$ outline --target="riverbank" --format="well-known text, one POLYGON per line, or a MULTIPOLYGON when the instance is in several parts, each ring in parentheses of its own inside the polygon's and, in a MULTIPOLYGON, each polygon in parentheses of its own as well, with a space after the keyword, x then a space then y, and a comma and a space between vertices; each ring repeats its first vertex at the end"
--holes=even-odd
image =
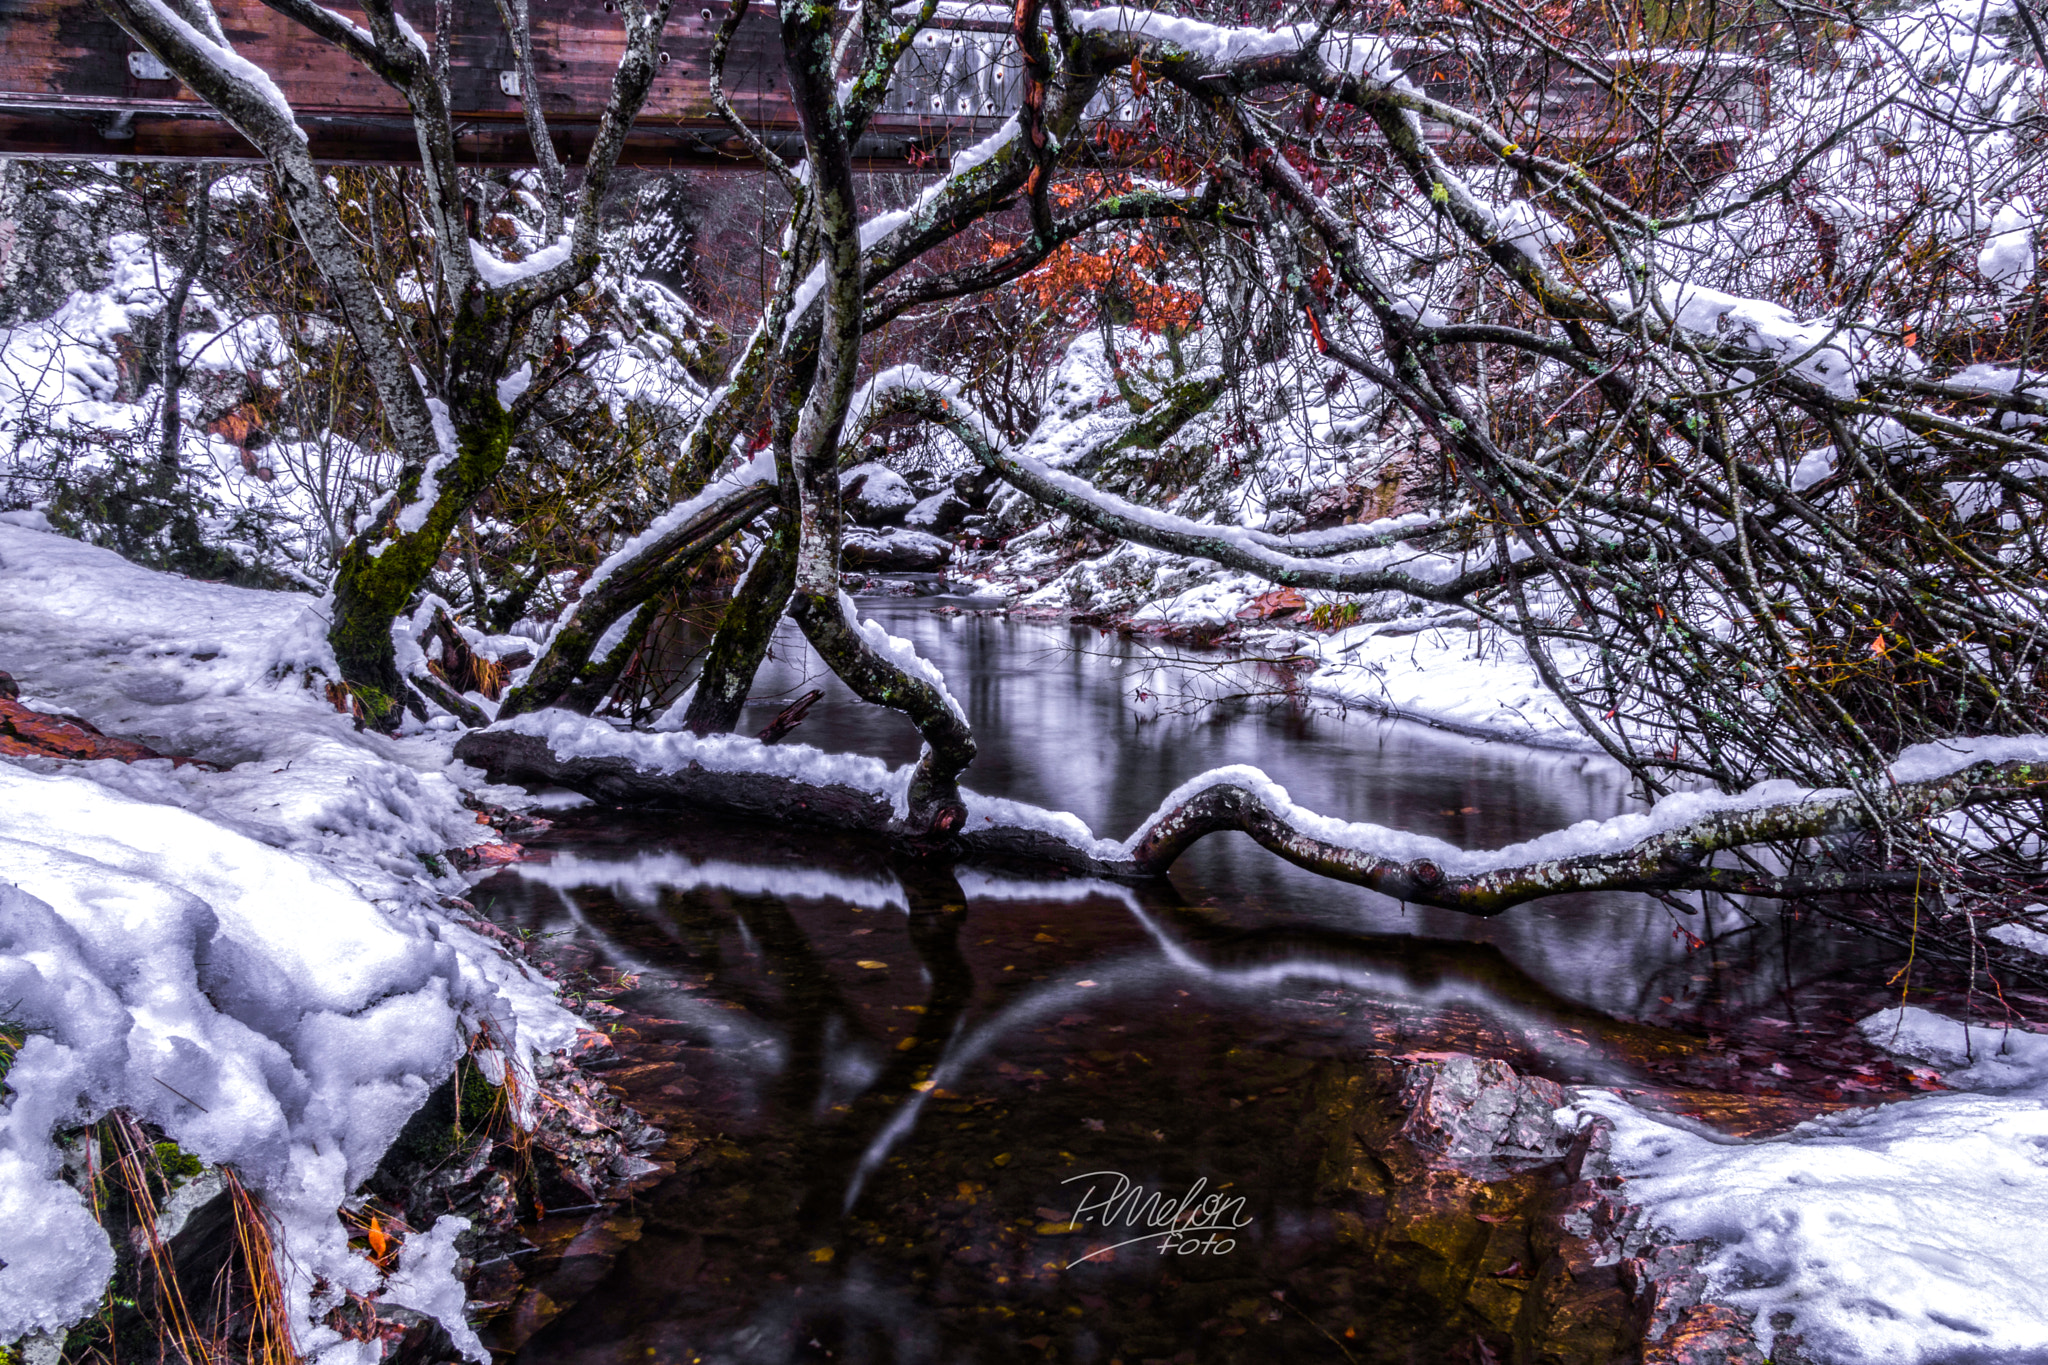
POLYGON ((1547 687, 1519 638, 1475 616, 1386 593, 1363 599, 1280 588, 1248 575, 1126 544, 1091 558, 1058 535, 1024 537, 962 556, 961 580, 978 592, 1011 596, 1010 614, 1020 619, 1067 622, 1162 646, 1160 667, 1131 681, 1139 707, 1156 713, 1200 703, 1208 687, 1190 682, 1173 657, 1181 647, 1231 651, 1270 663, 1266 691, 1422 723, 1463 735, 1569 752, 1600 753, 1599 746, 1547 687))
MULTIPOLYGON (((555 1165, 584 1167, 584 1184, 637 1173, 627 1152, 648 1141, 578 1080, 574 1059, 609 1046, 558 998, 556 984, 474 915, 460 870, 513 859, 524 792, 492 789, 452 763, 444 732, 393 739, 360 731, 325 695, 333 676, 316 598, 188 581, 36 528, 31 514, 0 523, 0 660, 18 688, 0 780, 0 996, 12 1046, 0 1123, 0 1342, 127 1329, 108 1282, 168 1313, 130 1245, 112 1245, 94 1211, 115 1204, 146 1244, 218 1259, 226 1253, 192 1242, 234 1235, 234 1188, 262 1212, 276 1255, 237 1273, 275 1293, 275 1323, 308 1359, 357 1363, 422 1332, 472 1360, 484 1357, 464 1314, 469 1261, 516 1234, 519 1201, 481 1191, 500 1139, 531 1154, 572 1149, 563 1096, 620 1130, 555 1165), (358 1193, 385 1176, 422 1108, 461 1090, 469 1075, 473 1114, 459 1141, 430 1143, 435 1164, 460 1151, 469 1180, 442 1177, 379 1215, 358 1193), (134 1145, 134 1189, 119 1182, 82 1151, 134 1145)), ((248 1307, 191 1331, 250 1332, 248 1307)))
MULTIPOLYGON (((505 843, 526 793, 490 786, 451 760, 451 731, 366 735, 332 705, 316 598, 183 581, 20 523, 0 523, 0 659, 34 712, 76 714, 111 736, 199 762, 14 756, 5 760, 0 985, 16 1040, 0 1148, 0 1338, 45 1333, 97 1312, 117 1254, 82 1193, 80 1133, 116 1111, 132 1117, 174 1200, 234 1198, 205 1173, 234 1170, 278 1236, 282 1322, 309 1358, 365 1365, 410 1339, 475 1353, 467 1313, 506 1294, 517 1242, 464 1264, 486 1215, 526 1236, 638 1167, 613 1160, 657 1138, 631 1121, 575 1063, 622 1058, 606 1075, 630 1095, 641 1082, 689 1118, 695 1098, 657 1055, 691 991, 680 973, 656 984, 471 900, 452 853, 505 843), (407 1143, 443 1121, 464 1140, 438 1150, 407 1143), (456 1155, 467 1184, 417 1178, 456 1155), (594 1023, 639 1030, 628 1049, 610 1046, 594 1023), (477 1110, 509 1119, 480 1136, 477 1110)), ((2048 1178, 2035 1160, 2048 1112, 2026 1029, 1977 1038, 2016 1059, 1983 1070, 1983 1050, 1914 1015, 1911 1029, 1857 1033, 1857 1063, 1764 1054, 1709 1032, 1703 1049, 1763 1089, 1792 1078, 1879 1106, 1738 1140, 1712 1119, 1646 1113, 1644 1094, 1574 1076, 1570 1105, 1612 1128, 1635 1215, 1715 1243, 1701 1273, 1765 1335, 1801 1336, 1812 1360, 1945 1360, 1979 1337, 2014 1359, 2048 1348, 2048 1316, 2012 1288, 2048 1251, 2048 1178), (1888 1318, 1857 1285, 1926 1282, 1888 1318)), ((1133 696, 1089 700, 1118 719, 1097 737, 1065 716, 1004 701, 984 667, 984 689, 966 695, 987 738, 982 764, 1009 792, 1119 831, 1211 758, 1187 729, 1145 746, 1127 743, 1133 696)), ((1515 818, 1561 829, 1590 813, 1500 789, 1481 745, 1439 737, 1476 764, 1437 791, 1396 756, 1368 781, 1358 776, 1352 734, 1289 750, 1304 795, 1311 767, 1329 774, 1317 806, 1485 849, 1513 840, 1492 808, 1520 802, 1515 818)), ((1587 963, 1552 945, 1613 938, 1614 922, 1527 907, 1498 926, 1554 951, 1540 972, 1567 995, 1586 990, 1587 963)), ((829 940, 850 982, 915 980, 908 919, 872 935, 829 940)), ((1023 923, 1009 952, 1093 941, 1086 888, 1046 885, 1076 916, 1023 923)), ((1394 909, 1318 928, 1315 964, 1339 937, 1427 938, 1429 923, 1394 909)), ((983 878, 957 896, 916 890, 943 925, 949 905, 1001 905, 1017 892, 983 878)), ((1684 981, 1693 959, 1679 925, 1648 916, 1629 930, 1670 944, 1669 980, 1684 981)), ((701 1141, 700 1177, 722 1180, 718 1134, 693 1128, 671 1135, 664 1160, 701 1141)), ((1081 1076, 1113 1024, 1107 1016, 1064 1037, 1081 1076)), ((1266 914, 1272 900, 1224 877, 1202 883, 1214 899, 1266 914)), ((937 1067, 951 1034, 910 1032, 931 1049, 904 1057, 937 1067)), ((859 1056, 838 1053, 840 1083, 860 1087, 859 1056)), ((1263 727, 1199 743, 1276 743, 1263 727)), ((703 1000, 697 1015, 736 1021, 741 1010, 703 1000)), ((1194 930, 1226 918, 1214 904, 1186 917, 1194 930)), ((918 1197, 915 1172, 892 1176, 904 1201, 918 1197)), ((934 618, 916 629, 964 630, 961 618, 934 618)), ((1018 676, 1043 675, 1044 663, 1017 658, 1018 676)), ((982 963, 992 978, 1030 958, 982 963)), ((2041 1003, 2008 991, 2021 1013, 2041 1003)))

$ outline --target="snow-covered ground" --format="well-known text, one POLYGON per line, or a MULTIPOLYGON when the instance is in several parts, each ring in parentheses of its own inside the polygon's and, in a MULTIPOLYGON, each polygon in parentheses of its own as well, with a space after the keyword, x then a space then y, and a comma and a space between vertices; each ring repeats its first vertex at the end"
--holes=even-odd
POLYGON ((298 1347, 327 1365, 376 1359, 376 1344, 348 1341, 318 1320, 351 1291, 442 1317, 455 1339, 481 1360, 444 1247, 459 1219, 421 1230, 391 1278, 350 1247, 338 1209, 485 1023, 523 1059, 570 1043, 577 1023, 544 984, 438 908, 464 885, 440 855, 493 837, 462 802, 444 736, 391 739, 359 731, 324 698, 333 667, 316 598, 194 582, 139 568, 106 551, 32 528, 37 517, 12 513, 0 527, 0 667, 15 675, 30 706, 80 715, 106 731, 222 766, 28 759, 0 762, 0 1015, 29 1033, 5 1081, 12 1095, 0 1113, 0 1342, 58 1329, 96 1308, 112 1263, 112 1250, 78 1190, 61 1178, 60 1133, 123 1107, 208 1163, 232 1165, 275 1217, 298 1347))
POLYGON ((1839 1365, 1932 1365, 1936 1362, 2048 1361, 2048 1296, 2042 1293, 2042 1267, 2048 1263, 2048 1036, 1965 1025, 1915 1006, 1884 1010, 1859 1025, 1877 1047, 1940 1070, 1950 1091, 1823 1117, 1768 1140, 1738 1141, 1669 1115, 1640 1112, 1609 1092, 1581 1091, 1569 1116, 1597 1116, 1614 1124, 1609 1163, 1626 1180, 1626 1197, 1680 1239, 1709 1239, 1720 1246, 1706 1266, 1715 1299, 1755 1314, 1755 1331, 1767 1351, 1781 1338, 1798 1338, 1804 1358, 1839 1365))

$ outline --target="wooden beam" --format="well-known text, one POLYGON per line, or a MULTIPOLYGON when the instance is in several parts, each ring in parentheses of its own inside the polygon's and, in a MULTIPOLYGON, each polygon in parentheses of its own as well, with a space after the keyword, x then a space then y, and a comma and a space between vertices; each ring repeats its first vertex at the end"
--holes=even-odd
MULTIPOLYGON (((0 156, 139 160, 248 159, 256 152, 141 50, 90 0, 0 0, 0 156)), ((298 115, 319 161, 335 163, 417 163, 417 146, 403 98, 339 51, 254 0, 223 0, 216 8, 237 51, 270 74, 298 115)), ((946 146, 979 139, 1008 116, 997 38, 937 32, 904 64, 902 78, 859 149, 861 160, 875 166, 908 165, 946 146)), ((664 66, 621 160, 640 166, 746 167, 742 146, 710 109, 708 67, 712 36, 728 11, 724 0, 707 7, 684 0, 673 12, 662 46, 664 66)), ((588 150, 623 47, 622 26, 610 0, 554 0, 534 7, 536 85, 560 153, 573 162, 588 150)), ((491 0, 453 0, 450 89, 462 152, 484 167, 532 164, 510 46, 491 0)), ((771 144, 794 144, 797 133, 772 7, 752 10, 730 46, 725 83, 734 106, 771 144)), ((334 7, 360 21, 361 13, 344 3, 334 7)))

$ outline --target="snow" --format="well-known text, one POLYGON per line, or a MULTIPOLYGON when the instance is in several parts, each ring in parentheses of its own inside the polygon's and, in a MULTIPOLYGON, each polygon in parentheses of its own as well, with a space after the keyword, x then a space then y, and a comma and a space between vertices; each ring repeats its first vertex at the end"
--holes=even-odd
POLYGON ((2024 735, 1950 739, 1919 744, 1902 751, 1888 767, 1892 778, 1899 782, 1925 781, 1946 776, 1978 763, 2041 762, 2048 759, 2048 736, 2024 735))
POLYGON ((1493 217, 1502 239, 1539 268, 1546 264, 1544 254, 1547 248, 1569 244, 1572 239, 1570 231, 1553 217, 1537 206, 1525 200, 1515 200, 1492 209, 1493 217))
POLYGON ((455 1238, 470 1226, 469 1219, 444 1214, 428 1229, 410 1236, 401 1248, 399 1266, 386 1283, 383 1301, 424 1314, 446 1327, 455 1346, 470 1361, 487 1362, 491 1357, 464 1317, 465 1289, 457 1273, 458 1253, 454 1244, 455 1238))
MULTIPOLYGON (((1218 25, 1151 10, 1111 6, 1073 14, 1076 30, 1127 33, 1179 47, 1215 67, 1298 53, 1315 37, 1317 25, 1303 23, 1272 30, 1218 25)), ((1376 36, 1339 33, 1324 38, 1320 51, 1323 58, 1341 70, 1382 82, 1397 82, 1401 74, 1391 43, 1376 36)))
POLYGON ((572 249, 572 232, 565 228, 561 236, 516 262, 503 260, 482 243, 472 238, 469 242, 470 254, 478 275, 492 288, 509 289, 548 271, 568 260, 572 249))
MULTIPOLYGON (((1996 926, 1987 931, 1988 936, 2009 946, 2048 958, 2048 933, 2015 922, 1996 926)), ((2026 906, 2028 914, 2039 915, 2048 914, 2048 908, 2038 904, 2026 906)))
MULTIPOLYGON (((443 399, 430 397, 425 399, 438 449, 426 462, 414 497, 400 509, 395 519, 398 530, 404 534, 414 534, 422 529, 439 496, 438 475, 459 454, 454 424, 447 404, 443 399)), ((379 554, 394 542, 384 541, 372 553, 379 554)))
POLYGON ((872 518, 906 512, 917 504, 917 498, 906 479, 881 463, 870 461, 853 466, 840 474, 840 489, 847 490, 858 481, 862 485, 852 500, 851 510, 872 518))
MULTIPOLYGON (((1309 836, 1335 846, 1395 863, 1427 858, 1451 876, 1475 875, 1547 861, 1621 853, 1653 836, 1683 827, 1713 814, 1754 810, 1811 799, 1826 799, 1847 794, 1842 790, 1806 788, 1786 780, 1768 780, 1739 793, 1692 791, 1666 795, 1647 810, 1626 813, 1601 821, 1586 821, 1495 850, 1468 850, 1439 839, 1364 822, 1349 822, 1296 806, 1282 786, 1254 766, 1232 765, 1194 776, 1172 792, 1121 846, 1126 854, 1138 847, 1160 819, 1209 788, 1231 784, 1255 794, 1282 819, 1309 836)), ((1978 762, 2048 761, 2048 735, 1917 745, 1903 752, 1890 770, 1897 781, 1919 781, 1945 776, 1978 762)))
MULTIPOLYGON (((0 653, 31 706, 80 714, 106 731, 226 767, 18 758, 0 766, 0 1002, 31 1033, 7 1079, 13 1095, 0 1119, 0 1341, 59 1326, 96 1305, 111 1261, 104 1236, 60 1178, 56 1133, 123 1107, 210 1163, 231 1162, 276 1220, 295 1343, 309 1358, 342 1361, 356 1348, 319 1321, 344 1292, 379 1295, 384 1277, 349 1246, 337 1209, 484 1022, 512 1041, 518 1065, 571 1041, 576 1023, 543 984, 437 907, 467 884, 438 863, 441 852, 492 837, 462 805, 445 739, 358 734, 320 690, 334 671, 316 598, 200 583, 142 569, 103 550, 14 523, 0 525, 0 653)), ((425 1243, 414 1256, 423 1293, 435 1264, 425 1243)))
POLYGON ((947 708, 965 726, 966 713, 948 688, 941 670, 918 654, 911 641, 891 634, 877 620, 861 618, 851 597, 842 590, 837 597, 841 612, 848 626, 856 630, 868 648, 893 664, 909 676, 922 681, 934 689, 947 708))
POLYGON ((229 79, 241 85, 270 106, 300 143, 304 144, 305 134, 298 126, 293 110, 278 87, 264 70, 200 31, 161 0, 135 0, 138 9, 150 11, 154 20, 171 28, 197 49, 201 60, 212 65, 229 79))
MULTIPOLYGON (((948 175, 926 186, 909 208, 881 212, 858 225, 860 249, 865 253, 897 228, 915 220, 916 216, 956 186, 961 179, 992 158, 1020 132, 1019 125, 1014 115, 982 141, 954 154, 948 175)), ((789 326, 795 326, 825 287, 826 265, 820 261, 806 276, 793 293, 787 317, 789 326)))
POLYGON ((1976 259, 1978 272, 2008 293, 2024 288, 2034 275, 2036 260, 2033 237, 2039 222, 2031 202, 2023 195, 1998 208, 1992 217, 1991 234, 1976 259))
POLYGON ((1596 1117, 1613 1125, 1610 1166, 1627 1180, 1626 1195, 1672 1236, 1719 1244, 1704 1267, 1714 1299, 1755 1314, 1755 1329, 1766 1351, 1784 1334, 1797 1334, 1808 1358, 1843 1365, 1917 1365, 1941 1361, 2035 1359, 2048 1350, 2048 1303, 2038 1281, 2048 1243, 2048 1036, 1964 1024, 1909 1005, 1881 1011, 1858 1025, 1874 1043, 1908 1060, 1940 1067, 1950 1091, 1814 1119, 1776 1138, 1743 1142, 1632 1108, 1613 1093, 1583 1089, 1560 1118, 1596 1117))
MULTIPOLYGON (((772 449, 764 449, 745 463, 710 480, 697 494, 672 506, 601 561, 583 585, 583 594, 588 594, 646 547, 689 521, 719 501, 752 485, 775 482, 776 474, 772 449)), ((553 639, 575 619, 576 606, 572 603, 551 626, 547 636, 535 651, 537 658, 544 657, 553 639)))
MULTIPOLYGON (((1765 300, 1746 298, 1697 284, 1667 282, 1658 287, 1662 306, 1680 328, 1778 358, 1838 398, 1855 398, 1856 382, 1875 343, 1865 330, 1827 319, 1802 320, 1780 305, 1765 300)), ((1611 299, 1620 311, 1628 307, 1625 294, 1611 299)))
MULTIPOLYGON (((122 356, 140 343, 165 305, 164 289, 177 273, 174 264, 158 259, 142 233, 117 233, 105 243, 108 271, 103 285, 75 293, 48 317, 0 329, 0 447, 9 451, 0 471, 0 499, 42 501, 55 483, 109 470, 120 456, 154 455, 161 390, 153 386, 131 401, 123 401, 122 356)), ((356 478, 387 486, 396 463, 330 436, 321 442, 279 440, 264 448, 261 463, 275 474, 269 481, 247 471, 236 443, 188 421, 183 432, 180 452, 206 533, 245 561, 296 576, 300 564, 318 563, 327 553, 328 527, 323 509, 347 503, 356 478), (253 539, 245 528, 255 523, 267 530, 253 539)), ((180 348, 186 363, 220 374, 262 376, 287 360, 283 333, 275 317, 239 316, 200 281, 193 286, 180 348), (228 319, 218 331, 206 329, 208 319, 228 319)))
POLYGON ((864 431, 874 406, 890 393, 905 390, 928 392, 937 396, 951 408, 956 419, 970 426, 993 447, 1000 448, 1006 444, 999 431, 983 416, 977 405, 966 399, 957 381, 913 364, 902 364, 879 371, 856 392, 849 405, 845 426, 848 431, 864 431))
MULTIPOLYGON (((835 754, 787 741, 773 745, 735 735, 696 736, 684 731, 657 733, 624 731, 597 719, 553 708, 519 715, 491 729, 543 738, 557 759, 621 757, 643 772, 674 772, 695 766, 713 772, 760 773, 818 785, 835 785, 869 793, 901 811, 915 766, 908 764, 892 769, 880 759, 858 754, 835 754)), ((1093 857, 1119 857, 1117 844, 1098 839, 1077 816, 962 790, 970 830, 1009 828, 1046 833, 1093 857)), ((911 653, 927 669, 931 665, 911 653)))

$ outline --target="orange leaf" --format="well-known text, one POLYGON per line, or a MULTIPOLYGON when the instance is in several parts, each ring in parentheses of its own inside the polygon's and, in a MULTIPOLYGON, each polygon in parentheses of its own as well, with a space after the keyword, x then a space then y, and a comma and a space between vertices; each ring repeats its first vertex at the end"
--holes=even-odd
POLYGON ((389 1240, 377 1219, 373 1216, 366 1231, 371 1252, 374 1259, 381 1263, 388 1256, 390 1247, 389 1240))

